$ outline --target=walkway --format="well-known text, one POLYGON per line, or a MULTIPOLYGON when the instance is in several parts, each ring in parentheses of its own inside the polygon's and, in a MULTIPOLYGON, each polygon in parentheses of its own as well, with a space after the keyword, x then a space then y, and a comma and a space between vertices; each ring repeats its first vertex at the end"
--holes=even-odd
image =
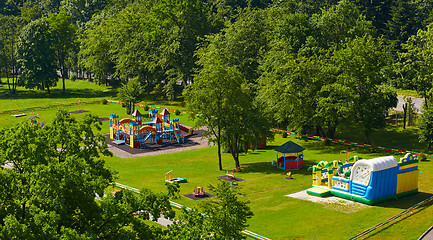
MULTIPOLYGON (((411 97, 410 97, 415 105, 416 110, 417 108, 417 112, 421 112, 422 105, 424 101, 424 99, 423 98, 411 97)), ((398 103, 396 108, 394 108, 394 110, 401 111, 403 111, 403 106, 404 102, 403 95, 398 95, 398 103)))

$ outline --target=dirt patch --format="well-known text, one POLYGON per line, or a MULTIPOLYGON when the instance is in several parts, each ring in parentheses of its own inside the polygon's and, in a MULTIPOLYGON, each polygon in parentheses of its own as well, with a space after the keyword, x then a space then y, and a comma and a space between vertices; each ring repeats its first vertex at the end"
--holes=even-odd
POLYGON ((71 114, 77 114, 82 113, 89 112, 91 111, 85 110, 78 110, 69 112, 71 114))
POLYGON ((321 197, 313 196, 306 193, 306 190, 302 190, 304 191, 301 191, 286 195, 285 196, 299 199, 313 202, 318 203, 324 205, 326 208, 346 213, 351 213, 356 212, 363 209, 371 207, 370 205, 352 201, 345 199, 333 196, 321 197))

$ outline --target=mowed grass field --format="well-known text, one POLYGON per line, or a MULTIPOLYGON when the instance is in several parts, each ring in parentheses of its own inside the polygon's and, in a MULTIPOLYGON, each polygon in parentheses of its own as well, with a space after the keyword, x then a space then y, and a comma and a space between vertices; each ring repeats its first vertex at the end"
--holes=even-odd
MULTIPOLYGON (((355 205, 346 205, 341 202, 322 204, 286 197, 285 195, 307 189, 312 185, 312 175, 306 169, 322 160, 330 161, 346 158, 340 155, 340 150, 346 150, 366 159, 387 155, 386 153, 370 153, 364 149, 337 145, 326 146, 320 141, 307 141, 290 138, 285 139, 276 134, 275 141, 268 143, 267 149, 252 151, 240 155, 241 165, 246 171, 234 175, 245 180, 239 183, 239 191, 244 194, 242 198, 249 200, 254 216, 249 222, 249 230, 273 239, 347 239, 399 213, 433 194, 433 161, 420 162, 419 187, 419 194, 405 198, 386 202, 375 206, 355 205), (304 169, 291 171, 295 180, 285 180, 287 171, 280 170, 270 164, 277 157, 274 148, 291 139, 307 149, 304 153, 305 165, 304 169)), ((118 177, 117 182, 137 188, 148 188, 156 192, 165 191, 164 180, 164 173, 173 169, 172 177, 184 177, 188 179, 188 183, 181 184, 181 195, 188 194, 197 186, 206 187, 218 181, 217 177, 225 174, 225 170, 233 170, 234 162, 230 154, 223 154, 223 171, 218 171, 217 152, 216 146, 174 153, 125 159, 115 157, 105 157, 106 165, 116 171, 118 177)), ((40 91, 29 91, 22 89, 18 95, 10 99, 4 93, 5 85, 1 85, 0 112, 10 110, 53 105, 75 103, 78 98, 81 102, 115 98, 114 90, 81 81, 76 81, 76 86, 66 85, 72 95, 51 97, 40 91), (75 98, 74 92, 88 93, 75 98)), ((429 205, 372 235, 368 239, 416 239, 433 224, 432 218, 433 208, 429 205)), ((415 148, 421 149, 416 139, 416 130, 402 130, 398 128, 389 127, 372 135, 373 143, 380 146, 408 149, 415 148)), ((112 103, 105 105, 100 104, 78 105, 64 108, 68 111, 85 110, 102 118, 114 113, 119 114, 121 118, 128 117, 121 105, 112 103)), ((6 127, 16 124, 28 124, 27 116, 35 111, 29 111, 25 117, 15 118, 7 114, 0 115, 0 127, 6 127)), ((362 142, 362 136, 348 125, 338 131, 337 137, 362 142)), ((36 110, 41 121, 51 122, 55 115, 57 108, 36 110)), ((143 102, 142 104, 167 107, 174 109, 182 109, 182 104, 168 103, 143 102)), ((176 202, 191 207, 197 206, 200 201, 193 201, 181 196, 176 202)), ((186 113, 179 116, 181 123, 192 126, 194 123, 186 113)), ((108 133, 108 122, 104 121, 101 133, 108 133)), ((78 119, 83 117, 85 113, 73 115, 78 119)), ((61 85, 57 85, 60 92, 61 85)), ((393 155, 398 158, 403 156, 393 155)))

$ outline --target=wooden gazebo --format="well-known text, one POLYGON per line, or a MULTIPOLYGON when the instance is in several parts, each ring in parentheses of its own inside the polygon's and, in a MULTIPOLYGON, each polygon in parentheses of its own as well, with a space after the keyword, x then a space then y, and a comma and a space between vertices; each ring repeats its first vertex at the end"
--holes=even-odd
POLYGON ((305 148, 291 141, 289 141, 274 149, 277 153, 277 167, 285 170, 292 169, 296 169, 296 170, 302 167, 303 165, 303 152, 305 148))

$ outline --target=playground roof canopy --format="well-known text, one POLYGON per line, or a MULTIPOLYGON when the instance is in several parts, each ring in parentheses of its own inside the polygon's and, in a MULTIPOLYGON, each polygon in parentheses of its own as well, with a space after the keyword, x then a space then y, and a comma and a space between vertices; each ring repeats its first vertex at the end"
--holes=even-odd
POLYGON ((153 121, 153 123, 157 124, 158 123, 162 123, 163 121, 158 117, 156 117, 153 121))
POLYGON ((142 115, 137 108, 133 113, 132 116, 135 116, 133 117, 138 116, 142 116, 142 115))
POLYGON ((162 116, 169 115, 171 114, 169 112, 165 107, 161 113, 162 116))
POLYGON ((291 141, 289 141, 274 149, 276 151, 282 153, 296 153, 301 152, 305 150, 305 148, 291 141))

